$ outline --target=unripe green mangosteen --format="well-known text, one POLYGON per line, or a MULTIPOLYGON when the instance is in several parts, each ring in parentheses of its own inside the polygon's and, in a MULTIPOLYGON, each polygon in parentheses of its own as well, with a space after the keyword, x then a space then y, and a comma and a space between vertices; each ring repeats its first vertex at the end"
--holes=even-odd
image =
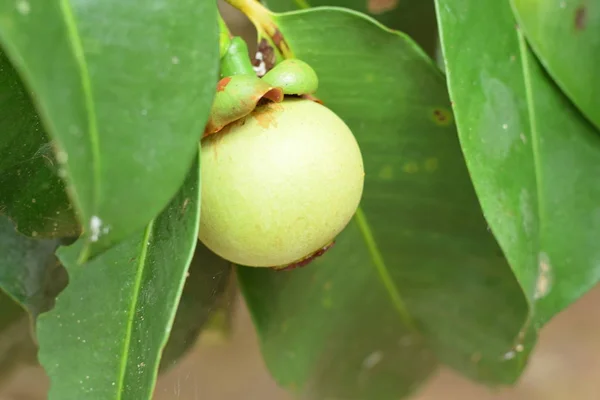
POLYGON ((306 260, 329 245, 348 223, 356 211, 362 195, 364 179, 363 161, 358 144, 348 126, 334 113, 326 107, 314 101, 297 98, 286 98, 283 102, 260 105, 249 115, 227 126, 222 130, 203 139, 201 153, 201 180, 202 190, 199 238, 210 249, 223 258, 240 265, 259 267, 285 267, 306 260))

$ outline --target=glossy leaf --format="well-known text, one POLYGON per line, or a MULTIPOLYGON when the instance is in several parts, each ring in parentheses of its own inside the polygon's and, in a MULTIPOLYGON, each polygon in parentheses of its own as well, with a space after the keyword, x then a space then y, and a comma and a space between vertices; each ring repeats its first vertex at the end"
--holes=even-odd
POLYGON ((58 164, 55 158, 52 144, 47 137, 27 91, 4 53, 0 50, 0 213, 7 215, 14 221, 21 233, 36 237, 54 237, 77 236, 79 232, 79 225, 65 190, 63 181, 59 176, 58 164))
POLYGON ((54 310, 39 317, 37 330, 40 347, 39 359, 52 381, 49 400, 92 398, 105 400, 116 399, 150 399, 156 379, 161 353, 167 341, 196 243, 199 218, 199 167, 195 164, 182 188, 166 209, 145 229, 84 265, 77 265, 76 258, 83 243, 79 242, 58 252, 70 275, 70 283, 58 298, 54 310))
POLYGON ((600 59, 600 3, 577 0, 564 0, 557 2, 534 0, 511 0, 518 22, 531 46, 556 82, 570 98, 598 129, 600 125, 600 77, 598 70, 600 59))
POLYGON ((218 31, 215 2, 191 0, 178 1, 154 0, 148 2, 115 0, 101 1, 69 0, 54 1, 38 0, 0 0, 0 43, 32 92, 45 126, 58 147, 63 169, 86 233, 81 259, 92 256, 140 230, 165 207, 180 187, 191 164, 208 115, 218 76, 218 31))
POLYGON ((283 12, 312 7, 329 6, 346 7, 370 15, 389 28, 397 29, 405 33, 415 41, 430 55, 434 55, 437 47, 437 31, 434 4, 434 0, 262 0, 267 7, 276 12, 283 12))
POLYGON ((536 326, 541 326, 596 284, 600 276, 600 248, 595 244, 600 230, 600 182, 596 178, 600 172, 600 135, 571 104, 536 61, 518 29, 508 3, 496 2, 492 5, 464 0, 439 2, 439 11, 450 93, 453 101, 463 151, 487 219, 523 288, 536 313, 531 317, 536 326), (485 44, 479 38, 486 37, 485 44))
POLYGON ((524 336, 528 307, 521 290, 484 221, 467 172, 457 138, 444 77, 431 60, 405 36, 386 29, 358 13, 334 9, 319 9, 276 16, 276 22, 293 53, 315 69, 319 78, 318 97, 350 125, 363 152, 366 173, 365 189, 360 211, 338 239, 334 248, 304 269, 280 273, 259 268, 238 268, 240 283, 256 323, 266 362, 278 382, 308 398, 343 398, 380 399, 397 398, 410 392, 441 362, 479 380, 494 383, 510 383, 518 377, 534 335, 524 336))
POLYGON ((202 243, 198 242, 192 262, 189 268, 189 276, 187 277, 168 342, 165 348, 161 362, 161 369, 166 369, 176 364, 177 360, 185 354, 195 343, 199 335, 207 325, 222 301, 231 278, 232 267, 230 263, 217 256, 205 247, 202 243))

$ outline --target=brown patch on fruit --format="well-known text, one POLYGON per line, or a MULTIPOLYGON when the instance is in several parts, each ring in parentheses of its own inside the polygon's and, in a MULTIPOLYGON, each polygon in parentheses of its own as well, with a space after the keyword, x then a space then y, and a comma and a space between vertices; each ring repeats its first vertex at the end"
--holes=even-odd
POLYGON ((304 99, 313 101, 322 105, 324 104, 324 102, 315 96, 311 94, 304 94, 300 96, 300 97, 304 99))
POLYGON ((230 77, 225 77, 218 82, 216 90, 217 92, 221 92, 225 90, 226 86, 228 85, 232 78, 230 77))
POLYGON ((587 10, 585 6, 581 5, 576 9, 575 14, 574 22, 575 28, 576 30, 581 31, 585 29, 586 28, 587 20, 587 10))
POLYGON ((285 266, 281 267, 273 267, 277 271, 287 271, 292 270, 303 267, 309 264, 317 258, 324 254, 335 245, 335 241, 331 242, 322 248, 311 254, 299 260, 285 266))
POLYGON ((381 14, 392 10, 398 6, 399 0, 367 0, 367 8, 370 13, 375 14, 381 14))
POLYGON ((270 127, 277 127, 277 122, 276 113, 282 110, 282 108, 280 105, 273 103, 268 103, 255 110, 252 115, 256 120, 257 122, 262 128, 267 129, 270 127))

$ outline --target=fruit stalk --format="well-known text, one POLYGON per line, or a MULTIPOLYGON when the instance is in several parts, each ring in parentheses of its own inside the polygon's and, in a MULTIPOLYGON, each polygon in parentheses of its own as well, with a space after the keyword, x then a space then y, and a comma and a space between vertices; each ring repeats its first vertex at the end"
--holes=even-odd
POLYGON ((229 48, 232 36, 223 18, 219 12, 218 17, 218 21, 220 34, 219 36, 220 56, 221 60, 223 58, 229 48))
POLYGON ((239 10, 247 16, 254 25, 259 35, 269 37, 284 58, 289 59, 294 57, 293 53, 285 41, 281 33, 273 19, 273 13, 265 7, 257 0, 225 0, 231 5, 239 10))

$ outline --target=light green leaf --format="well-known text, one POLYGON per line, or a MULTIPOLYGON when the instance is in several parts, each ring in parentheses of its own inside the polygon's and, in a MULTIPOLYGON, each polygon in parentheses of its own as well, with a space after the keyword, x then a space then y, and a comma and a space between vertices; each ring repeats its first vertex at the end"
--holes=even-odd
POLYGON ((95 255, 140 230, 166 206, 182 184, 196 152, 196 145, 204 129, 218 77, 218 31, 215 2, 191 0, 173 2, 168 0, 134 1, 109 0, 103 1, 71 0, 0 0, 0 43, 32 92, 44 125, 58 147, 57 160, 61 161, 73 200, 79 212, 86 233, 81 259, 95 255))
POLYGON ((70 283, 58 298, 54 310, 39 317, 37 330, 40 346, 39 359, 52 381, 49 398, 53 400, 74 399, 150 399, 155 383, 162 351, 167 342, 196 243, 199 218, 199 167, 196 163, 178 194, 164 211, 145 229, 84 265, 77 265, 76 260, 83 242, 59 250, 59 256, 67 268, 70 276, 70 283))
POLYGON ((535 0, 511 0, 519 24, 531 46, 547 70, 564 92, 598 129, 600 125, 600 76, 597 69, 600 62, 600 3, 594 1, 564 0, 554 2, 535 0))
POLYGON ((334 248, 304 269, 288 272, 276 272, 258 268, 238 268, 239 280, 257 327, 266 364, 279 383, 307 398, 397 399, 412 392, 441 362, 473 378, 490 383, 509 383, 518 378, 534 337, 527 332, 528 304, 483 218, 460 149, 444 78, 432 61, 404 35, 386 29, 367 17, 345 10, 329 8, 277 15, 275 20, 294 55, 310 64, 319 76, 319 90, 315 95, 347 122, 356 136, 364 156, 366 179, 361 207, 353 221, 340 235, 334 248))
POLYGON ((483 3, 464 0, 438 2, 448 80, 464 154, 487 219, 523 288, 533 311, 531 319, 538 328, 596 284, 600 276, 600 249, 596 244, 600 228, 600 180, 600 134, 578 112, 539 65, 518 29, 508 2, 483 3))

